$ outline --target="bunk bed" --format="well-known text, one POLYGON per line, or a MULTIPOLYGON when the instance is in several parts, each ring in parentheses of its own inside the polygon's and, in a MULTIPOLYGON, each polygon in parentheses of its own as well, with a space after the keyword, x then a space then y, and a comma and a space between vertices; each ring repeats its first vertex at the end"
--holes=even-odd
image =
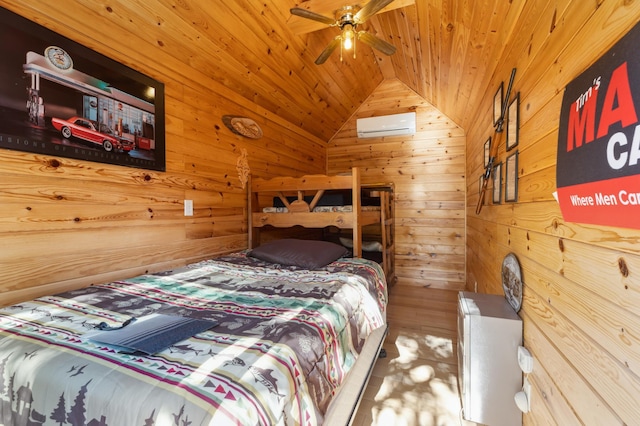
POLYGON ((228 425, 246 424, 261 425, 347 425, 352 419, 386 334, 386 285, 380 265, 361 258, 343 258, 344 248, 325 241, 291 242, 280 240, 252 249, 200 262, 177 269, 89 287, 0 308, 0 424, 25 425, 59 423, 103 425, 110 424, 133 425, 169 424, 228 425), (163 326, 144 330, 151 319, 180 318, 181 327, 163 326), (311 269, 288 261, 303 252, 318 265, 311 269), (263 260, 264 254, 281 256, 281 262, 263 260), (108 340, 114 333, 125 333, 128 337, 108 340))
POLYGON ((388 285, 395 283, 394 239, 394 199, 393 184, 362 184, 360 170, 355 166, 349 174, 331 175, 310 175, 299 177, 279 177, 268 179, 254 178, 250 180, 248 195, 249 223, 249 247, 255 247, 261 243, 261 231, 268 227, 281 228, 300 227, 323 229, 325 238, 342 243, 351 249, 354 257, 363 257, 375 260, 382 265, 388 285), (368 255, 366 248, 372 247, 379 255, 368 255))

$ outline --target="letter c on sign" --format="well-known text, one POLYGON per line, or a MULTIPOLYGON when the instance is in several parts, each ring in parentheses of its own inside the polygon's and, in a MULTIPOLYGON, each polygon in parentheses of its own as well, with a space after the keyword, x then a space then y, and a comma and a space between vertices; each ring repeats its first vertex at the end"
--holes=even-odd
POLYGON ((607 146, 607 160, 611 168, 618 170, 622 168, 626 165, 628 157, 628 152, 621 152, 618 158, 615 157, 615 149, 616 145, 623 146, 627 144, 627 139, 625 134, 621 132, 618 132, 612 135, 607 146))

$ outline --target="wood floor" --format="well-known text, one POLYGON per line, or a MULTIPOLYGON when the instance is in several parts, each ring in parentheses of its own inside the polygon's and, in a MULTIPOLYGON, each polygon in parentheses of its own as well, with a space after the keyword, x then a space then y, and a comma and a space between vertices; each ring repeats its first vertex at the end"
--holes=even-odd
POLYGON ((460 402, 457 384, 456 324, 457 292, 397 285, 391 289, 388 313, 390 331, 383 346, 388 356, 378 360, 353 424, 357 426, 433 426, 468 425, 460 417, 460 402))

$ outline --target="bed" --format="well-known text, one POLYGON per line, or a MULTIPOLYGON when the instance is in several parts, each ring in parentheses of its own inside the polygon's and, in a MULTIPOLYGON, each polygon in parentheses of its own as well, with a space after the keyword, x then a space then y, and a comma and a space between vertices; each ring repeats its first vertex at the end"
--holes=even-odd
MULTIPOLYGON (((263 260, 258 248, 192 264, 182 268, 80 289, 0 308, 0 424, 9 425, 224 425, 337 425, 350 423, 387 330, 385 318, 387 291, 383 273, 379 265, 364 259, 340 257, 312 270, 304 266, 263 260), (117 330, 132 319, 143 319, 156 314, 212 322, 213 326, 150 355, 95 341, 96 329, 117 330)), ((274 249, 265 244, 267 254, 273 255, 274 249)), ((291 242, 282 240, 280 247, 291 242)))
POLYGON ((249 209, 249 247, 259 246, 261 239, 261 230, 268 227, 281 228, 300 226, 305 228, 336 229, 329 237, 336 242, 341 241, 352 250, 353 256, 369 258, 377 261, 382 265, 388 284, 392 285, 395 281, 394 242, 394 198, 393 183, 362 184, 360 170, 355 166, 350 173, 337 175, 311 175, 299 177, 277 177, 269 179, 250 178, 248 203, 249 209), (367 256, 368 247, 375 247, 368 252, 375 254, 367 256))

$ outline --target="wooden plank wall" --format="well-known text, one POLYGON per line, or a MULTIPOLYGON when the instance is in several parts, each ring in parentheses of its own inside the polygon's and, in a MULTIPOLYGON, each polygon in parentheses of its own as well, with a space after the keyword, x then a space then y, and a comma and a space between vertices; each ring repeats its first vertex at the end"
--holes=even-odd
MULTIPOLYGON (((246 197, 235 163, 246 149, 250 171, 258 176, 299 175, 326 172, 325 143, 239 96, 182 57, 182 51, 191 42, 185 33, 171 32, 171 28, 189 27, 187 22, 171 22, 161 28, 151 20, 133 16, 145 9, 132 7, 128 16, 111 13, 99 3, 85 2, 67 10, 53 1, 3 2, 5 7, 165 83, 166 95, 166 136, 167 172, 159 172, 32 154, 0 149, 0 306, 43 294, 163 269, 247 247, 246 197), (222 114, 244 115, 255 119, 263 129, 264 137, 259 140, 245 139, 230 132, 222 123, 222 114), (183 202, 186 198, 194 201, 194 217, 183 217, 183 202)), ((178 19, 168 13, 167 19, 178 19)))
POLYGON ((382 83, 335 136, 327 147, 328 174, 343 172, 354 166, 361 167, 363 183, 393 183, 395 187, 395 255, 398 284, 458 290, 464 288, 464 236, 465 136, 463 130, 430 104, 397 79, 390 79, 382 83), (366 139, 358 139, 356 133, 356 118, 402 113, 410 111, 417 112, 417 133, 412 136, 400 136, 366 139))
MULTIPOLYGON (((476 106, 477 115, 467 130, 467 287, 472 290, 477 281, 479 292, 501 293, 500 267, 505 254, 513 251, 521 262, 524 284, 524 303, 520 314, 524 321, 524 343, 535 356, 534 372, 528 377, 533 386, 532 411, 524 416, 525 424, 593 425, 637 424, 640 417, 640 319, 638 308, 640 304, 640 231, 564 222, 554 198, 559 114, 564 87, 598 58, 640 19, 640 2, 566 0, 548 2, 524 1, 516 32, 506 42, 504 52, 481 104, 476 106), (485 206, 480 215, 475 214, 479 177, 482 173, 483 143, 492 132, 491 119, 492 99, 500 81, 507 81, 512 67, 517 67, 515 91, 520 93, 519 200, 515 203, 485 206)), ((499 161, 506 160, 505 146, 500 146, 499 161)))

